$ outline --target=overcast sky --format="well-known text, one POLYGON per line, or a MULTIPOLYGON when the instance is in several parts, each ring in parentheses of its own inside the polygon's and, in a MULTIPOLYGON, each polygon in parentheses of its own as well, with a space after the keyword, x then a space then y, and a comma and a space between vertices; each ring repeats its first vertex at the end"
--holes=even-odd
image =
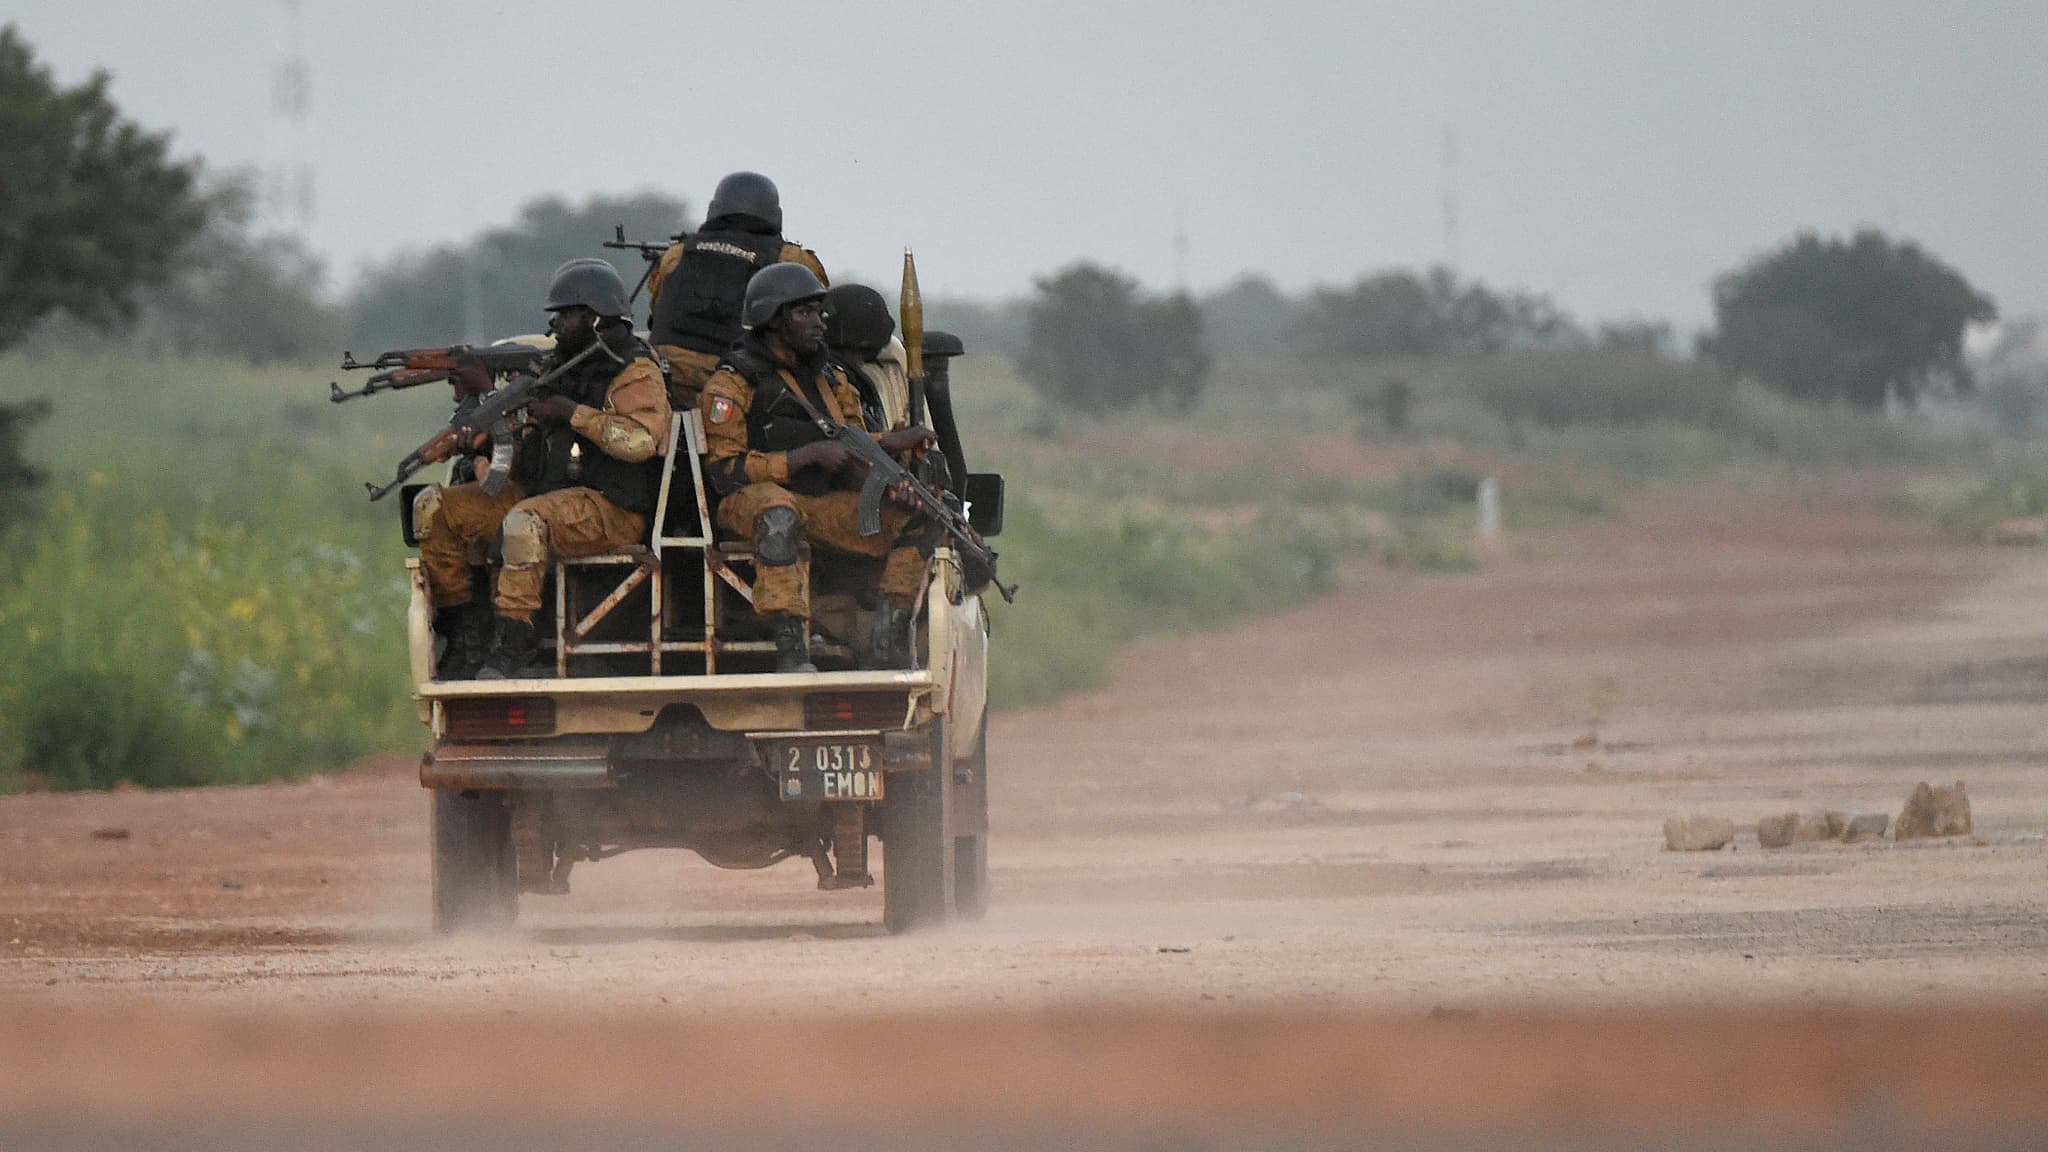
MULTIPOLYGON (((1806 228, 1839 233, 1867 223, 1919 240, 1997 298, 2006 314, 2048 311, 2048 4, 1871 0, 1320 3, 1051 2, 545 5, 514 0, 306 0, 302 10, 319 199, 310 238, 343 283, 366 263, 506 222, 530 196, 665 189, 700 207, 720 174, 755 167, 781 184, 790 236, 818 249, 830 269, 893 277, 903 245, 915 245, 927 293, 1004 295, 1079 257, 1112 263, 1154 284, 1210 289, 1254 269, 1290 289, 1351 279, 1368 269, 1444 261, 1488 282, 1549 292, 1582 318, 1655 317, 1689 327, 1707 319, 1713 274, 1806 228), (1445 187, 1458 205, 1455 243, 1445 233, 1445 187)), ((105 67, 127 112, 215 165, 266 165, 286 150, 270 95, 287 27, 280 0, 10 0, 3 13, 66 81, 105 67)))

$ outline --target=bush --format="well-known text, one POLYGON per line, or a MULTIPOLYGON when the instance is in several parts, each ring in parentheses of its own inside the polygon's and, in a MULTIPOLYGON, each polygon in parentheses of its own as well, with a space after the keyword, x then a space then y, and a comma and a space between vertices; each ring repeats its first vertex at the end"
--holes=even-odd
POLYGON ((1023 376, 1056 408, 1095 414, 1123 411, 1149 401, 1175 412, 1187 412, 1198 401, 1212 362, 1204 346, 1203 315, 1184 293, 1162 298, 1144 294, 1135 280, 1092 264, 1078 263, 1040 282, 1028 314, 1028 347, 1018 367, 1023 376))
POLYGON ((1529 352, 1475 360, 1459 369, 1464 389, 1506 419, 1550 427, 1594 425, 1611 426, 1676 423, 1723 429, 1732 425, 1733 397, 1727 381, 1710 366, 1695 362, 1674 361, 1646 351, 1557 350, 1529 352))
POLYGON ((253 459, 243 463, 242 477, 273 504, 278 523, 261 531, 193 512, 190 490, 106 471, 58 489, 45 523, 11 564, 0 609, 0 762, 61 787, 100 787, 123 778, 147 785, 252 781, 323 770, 418 737, 402 673, 405 597, 394 552, 321 505, 327 484, 344 485, 346 478, 253 459))
POLYGON ((125 781, 151 786, 185 786, 206 782, 215 743, 197 733, 194 715, 173 696, 131 673, 114 669, 66 667, 37 671, 18 710, 21 750, 18 774, 60 790, 106 788, 125 781))

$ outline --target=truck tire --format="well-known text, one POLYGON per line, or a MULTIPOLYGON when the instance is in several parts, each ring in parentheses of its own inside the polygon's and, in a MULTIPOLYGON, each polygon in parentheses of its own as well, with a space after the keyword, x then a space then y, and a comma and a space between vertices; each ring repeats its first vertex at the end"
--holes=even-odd
POLYGON ((955 766, 956 780, 961 772, 968 774, 955 792, 956 827, 961 831, 955 838, 955 909, 962 919, 976 921, 985 917, 988 899, 988 819, 987 734, 985 718, 972 755, 955 766))
POLYGON ((436 790, 431 793, 433 924, 436 934, 506 928, 516 919, 518 895, 515 858, 510 830, 510 810, 503 792, 436 790))
POLYGON ((954 843, 947 809, 954 762, 946 743, 942 719, 932 724, 932 765, 926 769, 890 774, 882 808, 884 923, 891 934, 944 925, 949 916, 953 900, 955 860, 954 843))

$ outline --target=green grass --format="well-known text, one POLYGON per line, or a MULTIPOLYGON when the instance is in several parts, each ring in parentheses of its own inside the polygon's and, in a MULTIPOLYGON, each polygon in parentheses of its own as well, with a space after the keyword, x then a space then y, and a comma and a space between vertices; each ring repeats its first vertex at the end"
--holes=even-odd
POLYGON ((371 752, 420 742, 404 676, 402 547, 390 505, 369 505, 358 482, 386 470, 403 440, 435 420, 433 399, 408 396, 384 411, 327 404, 322 374, 308 369, 266 373, 230 363, 151 363, 114 358, 66 361, 0 360, 0 397, 46 396, 53 415, 30 433, 39 459, 54 473, 36 522, 15 529, 0 591, 0 788, 38 780, 57 787, 104 786, 122 778, 146 784, 245 782, 330 768, 371 752))
POLYGON ((1894 504, 1900 512, 1930 520, 1959 538, 1972 541, 1986 541, 1997 526, 2008 519, 2048 515, 2048 444, 2009 445, 1984 467, 1977 469, 1955 469, 1919 474, 1904 484, 1894 504))

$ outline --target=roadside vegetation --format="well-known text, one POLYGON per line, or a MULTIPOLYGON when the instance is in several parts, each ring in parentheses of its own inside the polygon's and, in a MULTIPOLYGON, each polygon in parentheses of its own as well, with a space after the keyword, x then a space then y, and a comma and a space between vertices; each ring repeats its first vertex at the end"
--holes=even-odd
MULTIPOLYGON (((956 391, 974 467, 1004 470, 1012 486, 1003 571, 1025 588, 1016 605, 993 607, 1001 657, 992 673, 997 707, 1033 706, 1106 681, 1122 648, 1142 637, 1206 628, 1313 599, 1350 573, 1473 569, 1474 498, 1482 476, 1505 473, 1503 515, 1509 533, 1613 514, 1627 486, 1760 467, 1790 471, 1907 464, 1928 475, 1959 443, 1862 413, 1810 406, 1643 353, 1541 352, 1478 360, 1417 358, 1341 366, 1273 358, 1221 362, 1196 405, 1172 423, 1143 411, 1081 417, 1049 413, 1005 357, 975 354, 956 367, 956 391), (1389 379, 1406 381, 1407 409, 1394 429, 1384 407, 1389 379)), ((0 788, 249 782, 334 768, 365 755, 420 744, 404 678, 402 546, 394 505, 367 503, 362 490, 444 415, 446 400, 429 389, 336 408, 323 398, 329 373, 313 367, 57 352, 0 359, 0 400, 49 402, 48 414, 12 432, 46 476, 34 519, 11 528, 0 589, 0 788)), ((2048 467, 2037 461, 1995 489, 2023 493, 2014 507, 2048 510, 2048 467)))

